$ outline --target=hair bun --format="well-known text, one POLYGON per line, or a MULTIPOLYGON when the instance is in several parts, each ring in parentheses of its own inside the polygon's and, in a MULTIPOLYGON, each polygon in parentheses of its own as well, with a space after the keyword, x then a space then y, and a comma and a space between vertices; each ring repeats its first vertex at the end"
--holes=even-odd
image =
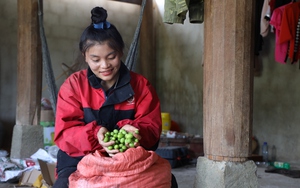
POLYGON ((93 24, 95 24, 106 21, 107 17, 107 12, 104 8, 100 7, 96 7, 92 9, 91 12, 91 16, 92 14, 91 19, 93 24))

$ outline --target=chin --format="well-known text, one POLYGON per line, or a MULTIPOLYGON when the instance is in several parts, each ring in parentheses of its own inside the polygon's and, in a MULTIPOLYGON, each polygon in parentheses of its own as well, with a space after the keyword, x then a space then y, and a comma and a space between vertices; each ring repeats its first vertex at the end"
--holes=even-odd
POLYGON ((102 75, 97 77, 104 81, 109 81, 113 79, 113 75, 108 76, 104 76, 102 75))

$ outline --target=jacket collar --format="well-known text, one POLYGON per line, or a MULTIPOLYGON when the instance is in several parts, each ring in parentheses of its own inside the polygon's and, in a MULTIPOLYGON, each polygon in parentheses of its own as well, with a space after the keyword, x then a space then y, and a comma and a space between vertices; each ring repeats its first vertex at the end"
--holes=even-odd
MULTIPOLYGON (((127 100, 132 97, 134 96, 134 92, 130 84, 131 76, 130 77, 130 72, 124 63, 122 61, 119 71, 120 75, 119 76, 119 80, 115 89, 112 90, 106 100, 102 107, 109 105, 120 103, 127 100)), ((101 81, 88 67, 87 74, 87 76, 90 84, 93 88, 97 89, 102 88, 101 81)))
MULTIPOLYGON (((119 70, 120 76, 119 74, 119 79, 118 84, 116 88, 120 87, 130 82, 130 72, 123 62, 121 62, 121 65, 119 70)), ((91 86, 96 89, 102 88, 101 82, 102 80, 95 75, 88 66, 87 73, 87 77, 91 86)))

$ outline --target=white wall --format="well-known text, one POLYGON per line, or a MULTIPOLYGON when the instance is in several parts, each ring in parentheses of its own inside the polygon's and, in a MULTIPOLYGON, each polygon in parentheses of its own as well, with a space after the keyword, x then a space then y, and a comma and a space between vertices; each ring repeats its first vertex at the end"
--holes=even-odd
MULTIPOLYGON (((183 24, 168 25, 162 22, 163 10, 163 1, 157 0, 158 4, 154 9, 154 17, 156 41, 157 81, 157 91, 161 100, 163 111, 170 112, 173 120, 179 124, 183 132, 202 135, 203 131, 202 113, 203 93, 202 85, 203 79, 202 64, 203 54, 203 24, 190 24, 188 17, 183 24)), ((300 141, 299 137, 300 129, 299 125, 300 119, 298 112, 300 108, 299 92, 300 76, 299 64, 293 65, 280 65, 274 61, 274 35, 270 34, 266 39, 259 59, 262 63, 263 68, 260 76, 256 76, 254 80, 253 125, 253 135, 257 137, 260 145, 265 141, 277 147, 277 154, 278 160, 292 162, 300 162, 300 141)), ((136 5, 104 0, 44 0, 44 24, 57 85, 61 84, 66 77, 62 63, 72 66, 76 61, 78 53, 78 42, 82 31, 90 22, 90 10, 95 6, 104 6, 108 11, 108 20, 115 24, 123 36, 128 48, 129 48, 137 23, 140 8, 136 5)), ((6 135, 12 134, 12 129, 15 122, 16 93, 17 43, 17 0, 2 1, 0 3, 0 120, 5 126, 6 135)), ((44 82, 43 96, 47 96, 47 90, 44 82)))
POLYGON ((203 135, 203 110, 202 106, 203 100, 203 88, 202 90, 203 72, 202 62, 203 54, 203 24, 190 24, 188 12, 184 24, 167 24, 163 22, 164 6, 163 1, 156 1, 157 5, 155 11, 156 43, 157 79, 157 86, 159 95, 161 99, 163 111, 170 112, 172 120, 176 121, 180 126, 182 131, 194 135, 203 135))
POLYGON ((300 117, 299 113, 300 107, 300 86, 300 75, 299 62, 295 64, 279 64, 274 59, 275 41, 275 37, 274 33, 270 33, 264 40, 264 44, 258 60, 261 61, 261 75, 254 78, 254 93, 253 97, 254 102, 253 127, 254 132, 253 133, 262 145, 265 140, 269 145, 269 151, 273 144, 277 149, 277 156, 280 161, 300 162, 300 141, 299 137, 300 133, 300 117))

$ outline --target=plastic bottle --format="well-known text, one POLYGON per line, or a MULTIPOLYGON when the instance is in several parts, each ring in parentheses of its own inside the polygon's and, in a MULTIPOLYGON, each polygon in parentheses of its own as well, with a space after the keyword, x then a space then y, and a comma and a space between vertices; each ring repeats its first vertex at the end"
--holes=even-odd
POLYGON ((289 170, 290 168, 290 164, 286 162, 283 162, 275 161, 272 166, 274 166, 276 168, 281 169, 285 169, 289 170))
POLYGON ((165 132, 169 131, 171 126, 171 118, 170 113, 163 112, 161 113, 162 123, 162 130, 165 132))
POLYGON ((264 142, 262 147, 262 151, 263 161, 265 164, 266 166, 268 163, 268 146, 267 142, 264 142))

